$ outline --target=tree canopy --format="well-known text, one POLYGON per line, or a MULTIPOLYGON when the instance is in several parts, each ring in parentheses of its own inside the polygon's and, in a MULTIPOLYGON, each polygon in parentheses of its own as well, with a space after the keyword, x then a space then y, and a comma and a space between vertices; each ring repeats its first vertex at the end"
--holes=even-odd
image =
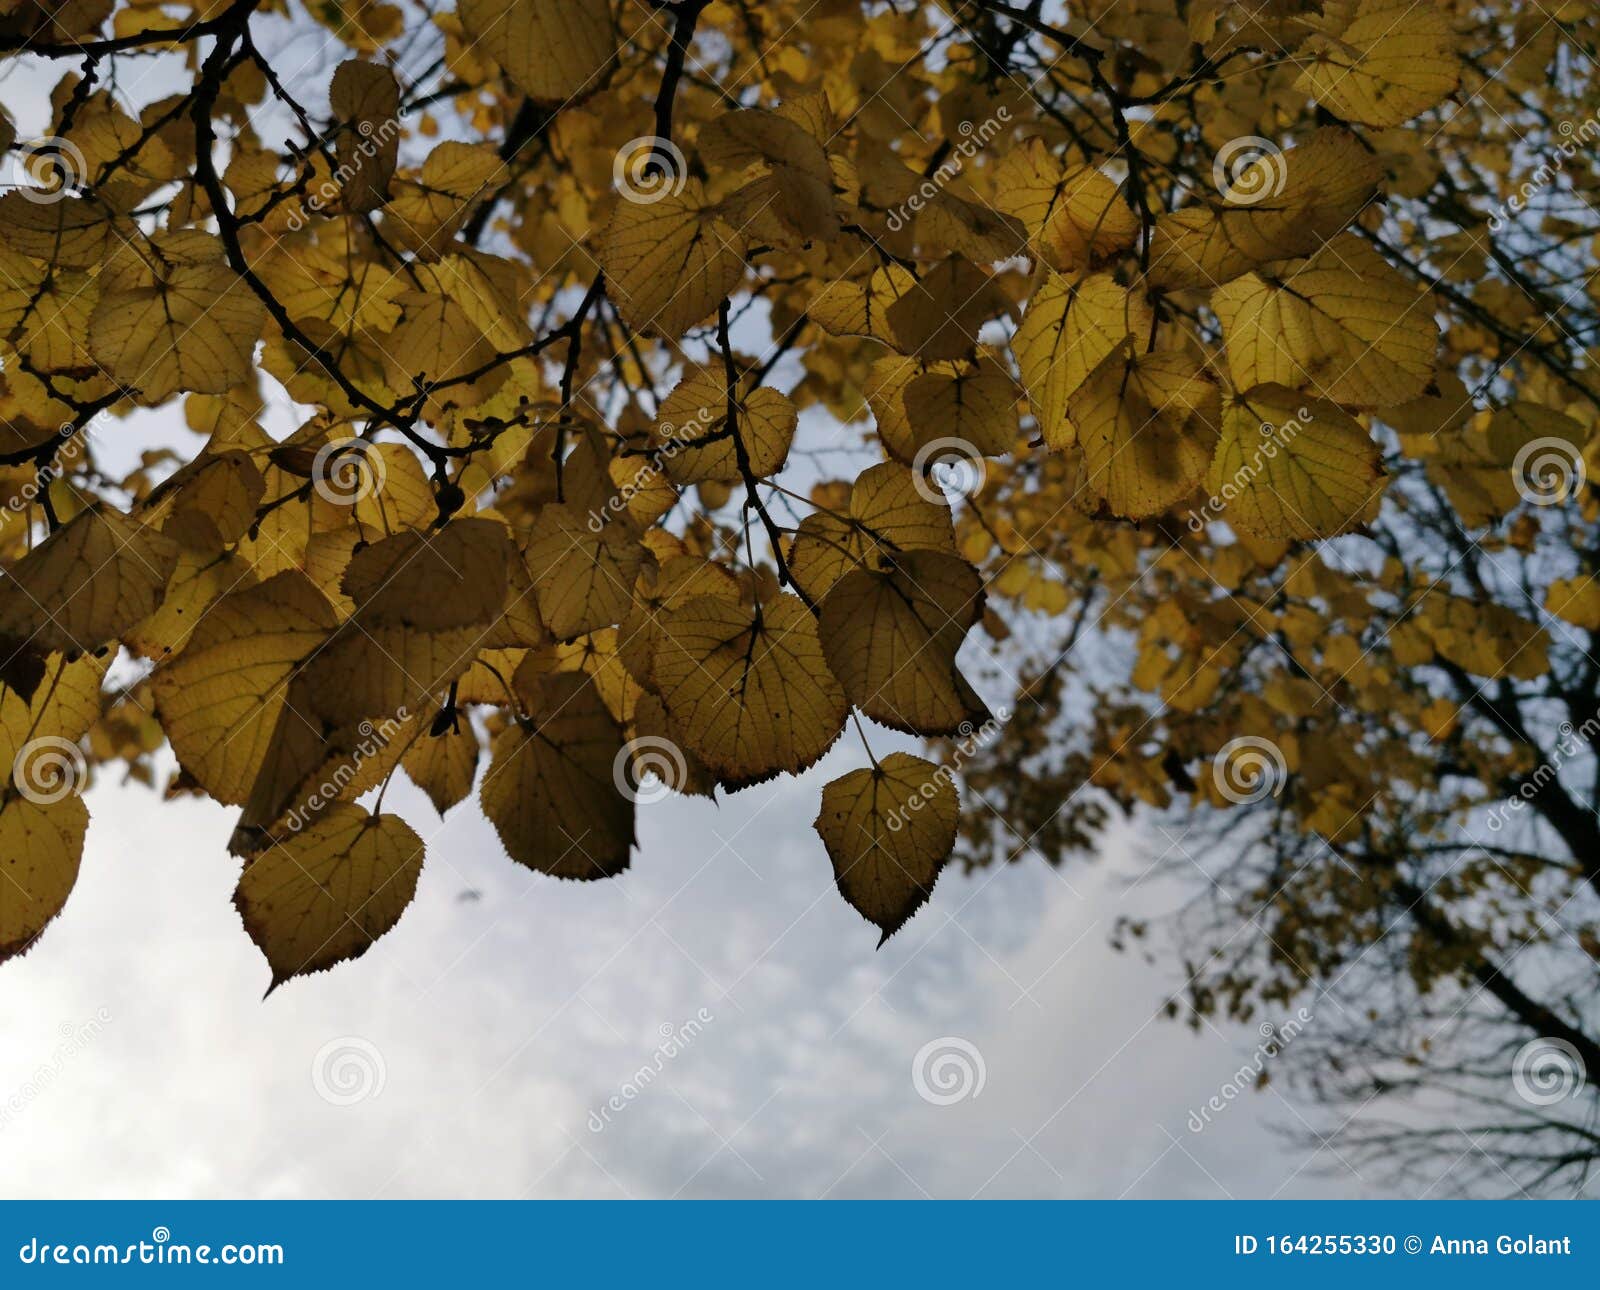
MULTIPOLYGON (((1204 931, 1184 1010, 1242 1015, 1334 980, 1404 919, 1412 988, 1476 981, 1493 995, 1524 945, 1575 939, 1592 959, 1600 858, 1592 736, 1600 726, 1600 509, 1587 483, 1596 423, 1595 11, 1462 0, 772 0, 465 0, 461 2, 9 0, 0 15, 7 186, 0 198, 0 743, 0 958, 30 950, 71 895, 90 818, 79 790, 106 768, 237 808, 238 912, 279 982, 356 957, 398 923, 417 885, 429 823, 383 812, 381 787, 402 773, 443 813, 475 796, 514 861, 559 879, 612 879, 631 864, 637 807, 664 792, 714 796, 805 771, 846 735, 860 764, 821 789, 817 850, 845 899, 888 938, 925 903, 952 853, 972 864, 1090 849, 1116 808, 1214 824, 1243 873, 1229 905, 1256 929, 1238 957, 1204 931), (154 416, 165 435, 128 470, 105 465, 154 416), (927 740, 919 752, 872 750, 873 726, 927 740)), ((1553 999, 1522 1020, 1600 1057, 1583 1019, 1553 999)))

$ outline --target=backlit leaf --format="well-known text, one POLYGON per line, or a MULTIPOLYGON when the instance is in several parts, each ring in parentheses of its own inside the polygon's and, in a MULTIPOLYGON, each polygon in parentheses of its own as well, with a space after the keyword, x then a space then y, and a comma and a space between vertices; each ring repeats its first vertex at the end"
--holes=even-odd
POLYGON ((755 608, 704 595, 689 601, 662 616, 662 638, 655 652, 654 678, 669 716, 693 752, 732 787, 758 782, 779 772, 803 770, 821 757, 842 730, 848 707, 844 693, 825 661, 814 620, 798 598, 784 593, 755 608))
POLYGON ((926 902, 955 842, 960 802, 947 772, 921 758, 897 751, 884 757, 878 765, 851 772, 825 785, 815 827, 831 858, 839 891, 858 913, 882 929, 881 945, 926 902))
POLYGON ((0 583, 0 640, 25 641, 44 651, 59 651, 70 656, 93 651, 122 635, 154 611, 177 564, 178 543, 104 505, 85 512, 41 543, 10 568, 0 583))
POLYGON ((1302 390, 1329 401, 1356 407, 1378 407, 1402 404, 1422 394, 1433 372, 1438 333, 1427 299, 1384 262, 1377 252, 1351 235, 1334 241, 1311 259, 1246 275, 1213 294, 1213 303, 1226 337, 1230 374, 1241 389, 1269 383, 1302 390))
POLYGON ((822 602, 819 630, 825 656, 851 702, 873 719, 897 729, 927 736, 950 734, 987 718, 988 710, 961 673, 955 657, 970 627, 980 618, 984 599, 982 579, 960 556, 918 549, 894 556, 878 555, 879 568, 858 569, 839 578, 822 602))
POLYGON ((490 764, 479 792, 482 805, 512 860, 553 877, 584 880, 613 877, 627 867, 634 842, 634 805, 621 791, 615 766, 623 748, 623 734, 588 678, 568 672, 547 678, 543 684, 543 702, 533 716, 508 725, 493 741, 490 764))
POLYGON ((462 0, 459 10, 462 26, 529 96, 538 100, 559 102, 599 88, 602 74, 614 55, 616 39, 609 6, 584 0, 462 0))
POLYGON ((301 832, 288 835, 246 864, 233 899, 247 930, 270 963, 273 988, 296 976, 324 970, 339 962, 359 957, 396 924, 413 897, 423 862, 424 845, 414 831, 395 815, 371 815, 356 806, 341 805, 301 832))

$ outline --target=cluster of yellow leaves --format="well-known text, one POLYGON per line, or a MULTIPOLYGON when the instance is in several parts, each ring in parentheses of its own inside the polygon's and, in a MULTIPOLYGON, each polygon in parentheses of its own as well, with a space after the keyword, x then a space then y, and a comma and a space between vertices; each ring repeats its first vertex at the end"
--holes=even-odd
MULTIPOLYGON (((1332 536, 1356 526, 1376 508, 1382 481, 1378 447, 1350 415, 1398 407, 1423 394, 1432 378, 1438 333, 1424 294, 1409 284, 1360 237, 1340 232, 1376 194, 1380 170, 1349 133, 1328 127, 1270 161, 1279 168, 1264 199, 1242 183, 1240 200, 1200 201, 1152 220, 1145 277, 1122 281, 1086 252, 1077 272, 1061 273, 1057 256, 1031 299, 1012 346, 1043 443, 1070 456, 1080 477, 1072 500, 1084 510, 1144 520, 1174 510, 1223 519, 1242 534, 1267 538, 1332 536), (1150 305, 1152 284, 1177 299, 1203 298, 1220 324, 1222 354, 1196 345, 1187 332, 1164 327, 1150 305), (1297 415, 1308 404, 1321 409, 1316 418, 1297 415)), ((1040 202, 1030 217, 1037 230, 1063 215, 1040 202)), ((1111 245, 1128 257, 1127 239, 1111 245)))
MULTIPOLYGON (((1447 13, 1403 0, 1331 0, 1319 6, 1109 6, 1098 46, 1055 30, 1078 99, 1114 98, 1108 120, 1037 112, 974 64, 981 42, 925 62, 928 16, 854 3, 632 7, 581 0, 464 0, 431 18, 441 90, 428 96, 401 64, 405 13, 386 3, 313 7, 350 50, 312 114, 243 40, 249 9, 197 8, 217 44, 183 94, 133 109, 91 79, 64 81, 51 104, 60 133, 85 163, 68 192, 0 196, 0 468, 18 491, 100 414, 181 406, 200 451, 151 455, 113 490, 87 466, 46 485, 40 516, 0 527, 0 724, 12 754, 43 738, 137 764, 164 740, 178 766, 169 788, 237 807, 238 909, 278 982, 358 955, 396 923, 417 888, 425 843, 409 824, 355 802, 403 771, 442 814, 473 793, 514 861, 560 879, 610 878, 628 867, 635 839, 634 765, 660 740, 677 750, 680 792, 730 791, 813 766, 856 714, 920 738, 964 736, 991 716, 957 660, 975 625, 1004 637, 989 591, 1052 614, 1067 607, 1063 581, 1028 570, 1032 540, 1065 533, 1113 577, 1142 570, 1138 525, 1221 519, 1237 538, 1214 567, 1230 587, 1301 541, 1356 531, 1376 513, 1385 479, 1375 427, 1435 440, 1451 397, 1432 297, 1388 252, 1374 203, 1405 182, 1393 131, 1456 93, 1465 63, 1447 13), (1186 182, 1177 141, 1219 130, 1180 88, 1214 96, 1209 110, 1292 138, 1219 190, 1186 182), (872 418, 874 460, 852 478, 819 480, 801 438, 806 414, 872 418), (958 534, 929 457, 954 446, 1016 487, 1003 514, 970 507, 958 534), (801 350, 804 378, 786 393, 768 384, 769 356, 744 354, 744 296, 801 350), (1258 68, 1262 101, 1209 86, 1222 59, 1292 45, 1292 66, 1258 68), (303 146, 280 153, 262 123, 287 106, 307 129, 303 146), (726 50, 747 61, 754 95, 704 69, 726 50), (631 170, 620 149, 649 113, 663 130, 631 170), (114 699, 99 688, 118 648, 137 674, 114 699), (780 500, 809 508, 786 529, 772 515, 780 500), (292 400, 299 428, 270 434, 292 400)), ((827 784, 816 826, 847 901, 889 936, 925 901, 956 840, 961 805, 951 774, 923 758, 866 752, 869 763, 827 784)), ((81 799, 0 793, 0 957, 28 947, 72 890, 87 819, 81 799)), ((1586 444, 1585 424, 1528 400, 1486 414, 1472 431, 1420 449, 1463 514, 1505 514, 1504 467, 1537 439, 1586 444)), ((1199 641, 1236 628, 1219 608, 1172 603, 1142 622, 1135 684, 1198 713, 1219 688, 1199 641)), ((1416 648, 1474 673, 1524 675, 1545 657, 1519 619, 1486 630, 1443 594, 1414 599, 1416 648)), ((69 5, 51 39, 69 44, 109 27, 127 50, 168 41, 148 5, 69 5)), ((1600 621, 1589 587, 1552 586, 1549 611, 1583 627, 1600 621)), ((1155 801, 1153 758, 1132 754, 1100 776, 1155 801)), ((45 31, 33 5, 0 17, 0 36, 24 44, 45 31)), ((1259 702, 1288 714, 1305 698, 1292 688, 1259 702)))

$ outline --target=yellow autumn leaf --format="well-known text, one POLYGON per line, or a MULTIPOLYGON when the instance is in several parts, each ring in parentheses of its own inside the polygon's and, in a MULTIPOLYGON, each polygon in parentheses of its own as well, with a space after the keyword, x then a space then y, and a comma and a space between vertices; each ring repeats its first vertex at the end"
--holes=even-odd
POLYGON ((344 208, 354 212, 370 211, 384 205, 397 162, 400 133, 400 108, 399 85, 391 68, 353 58, 338 65, 329 89, 329 104, 341 128, 335 141, 344 191, 344 208))
MULTIPOLYGON (((28 655, 36 664, 30 675, 31 691, 15 678, 23 659, 21 652, 7 661, 8 680, 0 683, 0 771, 10 779, 0 781, 5 787, 20 788, 20 782, 41 781, 50 796, 63 786, 57 776, 64 771, 77 772, 77 764, 64 745, 76 745, 101 716, 101 685, 108 661, 88 655, 71 661, 64 654, 28 655), (19 753, 34 741, 43 756, 36 767, 18 763, 19 753)), ((81 783, 66 784, 67 789, 82 788, 81 783)))
MULTIPOLYGON (((727 380, 719 368, 697 368, 690 372, 662 402, 651 428, 651 441, 668 478, 681 485, 713 480, 734 482, 741 478, 737 447, 727 428, 727 380)), ((799 418, 792 402, 777 390, 763 386, 737 398, 736 425, 752 475, 765 479, 782 471, 799 418)))
POLYGON ((464 316, 495 351, 511 351, 526 344, 530 334, 525 317, 528 288, 517 264, 479 251, 465 250, 459 253, 444 256, 425 273, 434 290, 458 304, 464 316))
POLYGON ((396 815, 375 815, 350 804, 339 804, 301 832, 289 834, 246 864, 233 898, 246 930, 266 957, 272 972, 270 991, 291 978, 323 970, 366 953, 375 941, 394 927, 413 898, 423 863, 424 845, 415 832, 396 815))
POLYGON ((1259 264, 1313 253, 1342 229, 1375 197, 1385 173, 1382 159, 1347 130, 1325 126, 1297 146, 1280 152, 1272 145, 1231 158, 1219 150, 1211 180, 1222 182, 1221 192, 1213 199, 1202 190, 1196 203, 1157 217, 1152 231, 1148 277, 1153 284, 1167 289, 1220 286, 1259 264))
POLYGON ((633 588, 645 556, 637 531, 626 518, 612 511, 580 513, 572 503, 545 505, 535 524, 524 556, 537 594, 540 617, 557 639, 566 640, 620 622, 632 602, 633 588))
POLYGON ((1457 727, 1459 722, 1459 706, 1455 703, 1443 698, 1433 701, 1425 706, 1420 714, 1420 727, 1432 740, 1441 741, 1449 737, 1457 727))
POLYGON ((408 778, 423 791, 441 816, 469 796, 475 779, 480 750, 477 738, 468 721, 462 717, 458 728, 448 729, 436 735, 424 730, 402 754, 401 764, 408 778))
POLYGON ((1219 442, 1206 481, 1206 489, 1232 527, 1259 537, 1306 539, 1339 535, 1369 518, 1377 506, 1382 481, 1378 447, 1366 430, 1338 406, 1277 386, 1264 386, 1230 398, 1223 410, 1219 442))
POLYGON ((916 463, 920 450, 937 440, 958 440, 974 455, 996 455, 1012 450, 1019 436, 1020 425, 1016 409, 1017 389, 1009 373, 991 356, 983 352, 975 362, 930 362, 894 355, 877 360, 868 373, 866 397, 875 417, 879 437, 891 456, 907 465, 916 463))
POLYGON ((652 675, 668 713, 690 750, 732 788, 759 782, 781 771, 799 772, 817 761, 841 732, 849 708, 842 688, 828 668, 811 614, 797 597, 782 593, 756 608, 705 595, 688 601, 663 615, 652 675))
POLYGON ((1415 622, 1430 637, 1437 654, 1468 672, 1489 678, 1506 677, 1529 680, 1542 676, 1549 669, 1548 636, 1541 627, 1502 605, 1479 602, 1435 589, 1425 595, 1415 614, 1415 622))
POLYGON ((627 868, 634 841, 634 803, 622 791, 618 763, 624 752, 622 732, 588 677, 564 672, 543 679, 541 705, 531 716, 509 724, 495 737, 480 793, 481 804, 512 860, 540 872, 563 879, 592 880, 614 876, 627 868))
POLYGON ((1035 137, 1008 153, 995 169, 996 202, 1000 209, 1018 217, 1027 227, 1032 245, 1044 263, 1060 273, 1083 269, 1135 244, 1140 228, 1138 217, 1120 194, 1117 184, 1092 166, 1064 167, 1041 138, 1035 137))
POLYGON ((1173 352, 1134 354, 1125 347, 1107 356, 1068 400, 1068 417, 1076 430, 1083 457, 1086 498, 1100 500, 1111 513, 1138 519, 1160 514, 1187 496, 1206 475, 1216 441, 1220 393, 1189 356, 1173 352))
POLYGON ((830 857, 840 893, 857 912, 881 929, 880 947, 927 901, 956 840, 960 802, 949 773, 925 759, 894 751, 873 767, 856 770, 828 783, 823 789, 821 808, 814 825, 830 857))
POLYGON ((550 634, 539 613, 537 594, 527 563, 520 552, 513 549, 508 556, 505 599, 497 616, 484 628, 480 645, 487 650, 544 645, 550 640, 550 634))
POLYGON ((266 488, 262 474, 248 453, 236 449, 201 456, 162 485, 149 499, 149 507, 143 517, 147 524, 160 520, 164 531, 172 530, 178 516, 178 531, 168 533, 178 540, 195 533, 199 521, 208 525, 218 547, 240 541, 254 522, 266 488))
POLYGON ((808 307, 808 316, 826 331, 835 336, 857 336, 870 337, 892 345, 898 341, 887 315, 887 309, 914 287, 916 279, 909 270, 897 264, 891 263, 875 269, 867 279, 859 281, 845 279, 828 282, 812 299, 808 307))
POLYGON ((556 103, 597 90, 604 80, 603 74, 615 55, 616 35, 609 5, 585 0, 463 0, 458 9, 462 26, 528 95, 535 100, 556 103))
POLYGON ((177 564, 179 544, 152 528, 146 527, 104 504, 90 508, 56 531, 13 565, 0 580, 0 640, 27 642, 41 651, 57 651, 72 656, 96 650, 127 632, 156 609, 177 564))
POLYGON ((110 210, 98 203, 72 196, 42 203, 15 189, 0 196, 0 230, 8 247, 24 255, 54 265, 87 268, 102 264, 112 249, 119 247, 128 234, 110 210))
POLYGON ((1422 394, 1433 374, 1438 331, 1429 302, 1370 246, 1352 235, 1338 237, 1310 259, 1245 275, 1215 292, 1211 302, 1224 330, 1230 373, 1239 389, 1270 383, 1300 390, 1348 407, 1371 408, 1403 404, 1422 394))
POLYGON ((689 178, 678 191, 664 190, 655 201, 620 201, 605 234, 600 255, 608 286, 623 318, 636 329, 674 339, 710 315, 744 276, 744 236, 720 218, 698 181, 689 178))
POLYGON ((1004 310, 1005 302, 991 274, 960 257, 951 257, 925 274, 885 310, 885 318, 901 351, 925 362, 966 358, 975 349, 981 325, 1004 310))
POLYGON ((1545 607, 1547 611, 1568 622, 1590 631, 1600 629, 1600 585, 1593 576, 1585 575, 1567 579, 1560 579, 1551 583, 1546 594, 1545 607))
POLYGON ((662 636, 661 622, 673 608, 701 596, 712 596, 737 604, 740 598, 740 586, 734 575, 722 566, 691 555, 676 555, 664 559, 656 568, 646 564, 634 588, 633 599, 618 630, 617 650, 622 663, 641 686, 653 686, 654 657, 662 636))
POLYGON ((210 543, 184 545, 172 578, 157 609, 123 635, 121 640, 137 655, 159 662, 181 650, 214 602, 227 593, 245 590, 260 580, 246 559, 233 552, 218 551, 210 543))
POLYGON ((431 150, 417 174, 398 173, 391 185, 391 196, 385 211, 385 232, 397 243, 435 258, 459 243, 451 243, 456 232, 485 195, 494 192, 508 172, 496 149, 486 144, 447 140, 431 150))
POLYGON ((76 883, 89 816, 82 799, 74 795, 41 804, 9 791, 0 794, 0 962, 26 952, 61 910, 76 883))
POLYGON ((436 631, 420 630, 396 623, 381 622, 360 613, 340 627, 319 651, 314 666, 307 671, 312 711, 334 727, 368 718, 410 714, 435 706, 450 684, 469 667, 483 640, 484 630, 476 625, 436 631))
POLYGON ((754 176, 724 204, 729 222, 756 238, 777 243, 831 241, 838 235, 840 223, 835 203, 831 167, 822 143, 803 127, 775 112, 758 109, 735 109, 708 123, 697 139, 701 159, 709 168, 754 176))
POLYGON ((95 361, 87 346, 87 329, 99 296, 99 284, 87 274, 64 270, 50 272, 41 264, 36 275, 30 266, 12 283, 10 297, 16 304, 12 326, 4 328, 12 343, 34 368, 44 371, 80 371, 93 368, 95 361))
POLYGON ((1337 0, 1324 6, 1321 16, 1308 20, 1317 28, 1296 53, 1303 68, 1298 85, 1339 118, 1381 128, 1400 125, 1437 104, 1458 89, 1462 68, 1448 12, 1439 7, 1402 0, 1337 0))
POLYGON ((359 607, 363 623, 408 626, 432 632, 491 622, 504 608, 513 549, 505 526, 492 518, 455 519, 432 531, 408 530, 356 550, 342 577, 342 591, 359 607))
POLYGON ((1027 236, 1021 221, 983 202, 965 200, 950 188, 938 190, 916 215, 915 228, 920 252, 928 257, 943 254, 958 256, 975 264, 991 264, 1020 254, 1026 248, 1027 236))
POLYGON ((447 384, 439 397, 448 405, 474 407, 492 395, 506 376, 504 369, 495 366, 496 351, 458 297, 430 291, 409 291, 398 297, 404 317, 384 341, 382 349, 388 387, 402 392, 426 386, 447 384))
POLYGON ((338 623, 328 602, 301 573, 279 574, 259 585, 224 596, 213 605, 180 653, 153 674, 151 682, 157 710, 181 767, 219 803, 243 804, 267 759, 274 732, 285 714, 302 723, 305 718, 288 711, 288 681, 301 664, 326 641, 338 623))
POLYGON ((800 586, 815 600, 820 600, 840 578, 857 567, 876 568, 902 551, 926 550, 956 553, 950 506, 929 496, 910 470, 896 463, 884 462, 863 471, 850 490, 847 513, 819 510, 804 518, 798 528, 789 555, 790 568, 800 586))
POLYGON ((1099 363, 1130 336, 1138 339, 1150 336, 1155 319, 1144 297, 1119 286, 1109 274, 1095 274, 1079 280, 1052 273, 1035 290, 1011 343, 1032 410, 1047 446, 1067 447, 1077 438, 1067 419, 1068 400, 1099 363))
POLYGON ((221 394, 251 376, 251 358, 266 319, 265 308, 236 273, 221 261, 173 263, 164 276, 149 284, 108 290, 101 295, 89 323, 88 342, 94 358, 118 381, 139 391, 145 402, 157 404, 179 391, 221 394))
POLYGON ((1531 401, 1519 401, 1494 410, 1490 418, 1486 433, 1486 446, 1494 461, 1503 466, 1513 466, 1519 453, 1529 445, 1541 440, 1557 440, 1570 446, 1574 457, 1583 449, 1589 436, 1588 430, 1574 418, 1556 410, 1531 401))
POLYGON ((915 550, 878 558, 879 568, 858 569, 841 576, 822 601, 818 629, 825 657, 848 698, 868 716, 892 728, 929 737, 953 733, 988 719, 988 710, 962 674, 955 659, 968 630, 981 616, 984 600, 982 578, 961 557, 937 551, 915 550))

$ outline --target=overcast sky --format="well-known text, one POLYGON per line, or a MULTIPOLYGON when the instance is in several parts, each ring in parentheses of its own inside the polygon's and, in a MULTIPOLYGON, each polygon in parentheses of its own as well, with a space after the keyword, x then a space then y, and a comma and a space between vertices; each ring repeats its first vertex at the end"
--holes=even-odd
POLYGON ((1269 1131, 1299 1121, 1278 1091, 1242 1096, 1197 1134, 1186 1122, 1257 1050, 1255 1030, 1200 1036, 1152 1018, 1172 979, 1107 946, 1117 913, 1162 903, 1153 883, 1126 894, 1142 855, 1123 838, 1102 861, 1057 874, 1038 862, 941 880, 931 903, 886 948, 834 891, 829 863, 810 826, 821 784, 854 763, 839 749, 804 778, 711 803, 671 800, 640 808, 642 849, 628 875, 606 884, 563 884, 511 864, 473 801, 439 822, 421 795, 397 783, 386 800, 425 834, 428 856, 415 905, 363 959, 262 995, 269 973, 229 902, 238 864, 225 853, 230 813, 210 804, 164 801, 141 787, 97 786, 82 877, 65 913, 30 954, 0 971, 0 1188, 5 1195, 238 1197, 1089 1196, 1307 1196, 1369 1191, 1325 1150, 1314 1161, 1269 1131), (932 1062, 919 1093, 912 1064, 928 1043, 965 1040, 964 1070, 932 1062), (630 1099, 622 1090, 642 1065, 661 1070, 630 1099), (681 1035, 675 1056, 660 1056, 666 1029, 681 1035))

